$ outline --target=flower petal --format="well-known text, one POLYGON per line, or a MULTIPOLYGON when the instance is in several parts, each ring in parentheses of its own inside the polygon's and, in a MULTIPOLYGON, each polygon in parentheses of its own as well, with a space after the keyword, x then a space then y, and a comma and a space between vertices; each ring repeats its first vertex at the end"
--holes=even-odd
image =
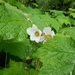
POLYGON ((30 38, 31 41, 34 41, 36 37, 34 36, 36 35, 31 35, 30 38))
POLYGON ((45 27, 43 30, 43 31, 45 34, 49 34, 51 32, 51 28, 49 27, 45 27))
POLYGON ((52 32, 50 33, 52 37, 56 35, 55 34, 54 31, 50 31, 52 32))
POLYGON ((44 41, 45 40, 45 36, 41 36, 40 38, 40 42, 44 41))
POLYGON ((35 40, 38 44, 40 41, 40 37, 39 37, 35 40))
POLYGON ((38 29, 33 23, 32 27, 27 28, 27 33, 30 35, 34 34, 34 32, 38 29))
POLYGON ((42 34, 41 29, 40 31, 34 23, 31 28, 30 26, 27 30, 27 32, 30 36, 30 40, 33 41, 37 42, 38 44, 40 41, 40 39, 42 34))
POLYGON ((40 36, 38 37, 34 36, 36 35, 31 35, 30 38, 31 41, 34 41, 38 43, 40 42, 40 36))
POLYGON ((33 27, 29 27, 28 29, 27 27, 27 32, 30 36, 31 35, 35 32, 32 28, 33 27))
POLYGON ((32 26, 33 30, 37 30, 38 29, 36 25, 34 23, 32 26))

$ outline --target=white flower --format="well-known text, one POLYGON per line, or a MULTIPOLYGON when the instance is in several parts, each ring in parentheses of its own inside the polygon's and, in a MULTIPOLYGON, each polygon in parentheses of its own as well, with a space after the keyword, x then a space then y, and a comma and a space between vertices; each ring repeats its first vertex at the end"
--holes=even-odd
POLYGON ((27 30, 28 35, 30 35, 30 40, 33 41, 37 42, 38 44, 40 42, 41 34, 42 34, 41 29, 40 31, 34 23, 31 28, 30 26, 27 30))
POLYGON ((49 38, 53 38, 54 35, 55 37, 55 34, 53 30, 52 31, 50 27, 46 27, 43 29, 44 37, 45 35, 45 40, 47 40, 49 38))
POLYGON ((40 38, 40 42, 43 42, 45 40, 45 36, 41 36, 40 38))

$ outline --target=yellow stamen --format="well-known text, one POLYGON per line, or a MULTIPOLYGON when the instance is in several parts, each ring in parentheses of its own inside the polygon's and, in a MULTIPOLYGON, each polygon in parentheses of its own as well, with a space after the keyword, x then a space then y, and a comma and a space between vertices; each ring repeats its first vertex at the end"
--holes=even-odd
POLYGON ((50 38, 51 38, 53 37, 49 34, 48 33, 45 37, 46 40, 50 38))
POLYGON ((36 31, 35 34, 36 38, 37 37, 40 35, 38 31, 36 31))

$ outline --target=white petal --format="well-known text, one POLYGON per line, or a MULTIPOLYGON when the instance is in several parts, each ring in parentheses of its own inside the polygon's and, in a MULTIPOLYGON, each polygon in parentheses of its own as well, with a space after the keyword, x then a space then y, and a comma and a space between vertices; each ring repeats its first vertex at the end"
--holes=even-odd
POLYGON ((37 43, 40 42, 40 36, 38 37, 34 36, 36 35, 31 35, 30 38, 31 41, 36 41, 37 43))
POLYGON ((40 38, 40 42, 44 41, 45 40, 45 36, 41 36, 40 38))
POLYGON ((42 32, 41 30, 37 30, 39 31, 39 36, 41 36, 42 32))
POLYGON ((45 27, 43 30, 43 31, 45 34, 49 34, 51 32, 51 28, 49 27, 45 27))
POLYGON ((30 38, 31 41, 34 41, 36 37, 34 36, 36 35, 31 35, 30 38))
POLYGON ((27 32, 30 36, 31 35, 36 31, 32 29, 34 28, 30 27, 28 29, 27 27, 27 32))
POLYGON ((40 42, 40 37, 38 37, 38 38, 34 40, 38 43, 40 42))
POLYGON ((36 25, 34 23, 32 26, 33 29, 37 30, 38 29, 36 25))
POLYGON ((27 30, 27 33, 30 35, 34 34, 35 31, 39 29, 33 24, 31 28, 30 26, 27 30))
POLYGON ((54 31, 51 31, 52 38, 54 35, 55 37, 55 35, 54 31))

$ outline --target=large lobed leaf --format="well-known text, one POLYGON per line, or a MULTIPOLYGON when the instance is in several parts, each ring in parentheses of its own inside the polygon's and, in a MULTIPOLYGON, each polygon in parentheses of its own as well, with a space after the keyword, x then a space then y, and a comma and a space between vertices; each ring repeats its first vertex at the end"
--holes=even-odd
POLYGON ((9 4, 2 1, 0 1, 0 37, 1 35, 0 40, 0 51, 2 51, 2 50, 6 52, 7 53, 9 53, 16 56, 20 57, 21 59, 25 59, 25 58, 27 55, 27 51, 30 51, 28 44, 30 43, 27 43, 27 39, 24 39, 27 37, 26 30, 28 26, 27 23, 25 16, 23 15, 21 11, 14 7, 9 4), (15 41, 19 41, 17 42, 12 42, 13 40, 15 41), (7 41, 10 40, 13 39, 12 41, 7 41), (3 40, 8 40, 6 41, 1 41, 3 40))
POLYGON ((40 18, 47 23, 47 25, 51 26, 52 27, 57 31, 58 31, 61 26, 59 22, 55 19, 50 17, 51 16, 47 14, 45 15, 40 15, 40 18))
POLYGON ((43 30, 43 28, 47 26, 47 23, 38 16, 40 15, 36 15, 30 14, 29 17, 31 19, 32 23, 36 25, 39 29, 43 30))
POLYGON ((7 40, 14 39, 15 42, 15 40, 22 41, 27 37, 26 30, 29 26, 29 25, 25 17, 22 12, 15 7, 14 7, 9 4, 2 1, 0 1, 0 36, 4 39, 2 40, 7 40))
POLYGON ((61 33, 65 35, 69 35, 75 42, 75 27, 71 27, 69 28, 65 28, 59 31, 61 33))
POLYGON ((56 36, 56 37, 51 39, 44 43, 42 47, 38 49, 36 53, 33 55, 35 56, 39 58, 40 58, 40 60, 43 64, 43 65, 40 70, 40 73, 37 75, 66 75, 72 71, 74 66, 75 60, 75 48, 74 43, 70 37, 62 36, 56 36))
POLYGON ((71 25, 70 20, 70 18, 63 15, 59 15, 61 16, 57 16, 56 18, 62 26, 64 24, 67 25, 71 25))
POLYGON ((74 19, 75 17, 75 13, 70 13, 70 17, 71 15, 74 19))
POLYGON ((11 53, 10 54, 18 57, 22 59, 25 59, 27 56, 31 56, 33 52, 30 45, 28 44, 30 44, 29 41, 21 42, 17 42, 5 41, 1 41, 0 44, 0 51, 2 51, 2 50, 7 53, 11 53))

